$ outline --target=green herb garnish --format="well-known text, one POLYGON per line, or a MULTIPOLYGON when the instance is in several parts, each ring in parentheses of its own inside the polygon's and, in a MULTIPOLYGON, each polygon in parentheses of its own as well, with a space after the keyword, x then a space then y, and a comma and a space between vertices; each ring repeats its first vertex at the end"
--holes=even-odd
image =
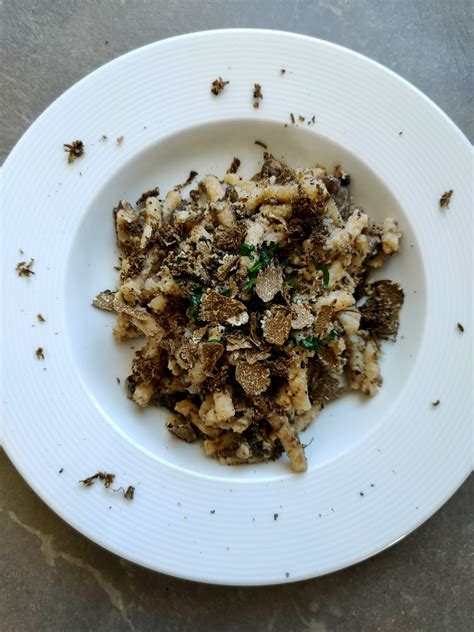
POLYGON ((176 264, 180 264, 183 260, 183 258, 178 256, 175 261, 176 264))
POLYGON ((329 274, 329 270, 327 266, 323 265, 316 265, 317 269, 322 272, 323 276, 323 288, 327 288, 329 285, 329 278, 330 278, 329 274))
POLYGON ((208 339, 207 343, 220 343, 224 340, 221 338, 214 338, 212 339, 208 339))
POLYGON ((196 319, 197 315, 199 311, 203 290, 202 292, 202 288, 196 288, 195 293, 191 297, 191 304, 186 311, 186 315, 191 319, 196 319))
POLYGON ((260 260, 262 267, 266 267, 270 264, 271 260, 275 257, 278 250, 278 244, 275 242, 263 242, 260 253, 260 260))
POLYGON ((251 266, 247 267, 248 279, 244 286, 244 290, 248 291, 255 286, 258 272, 269 265, 274 257, 278 249, 278 245, 274 242, 263 242, 260 251, 258 260, 254 262, 251 266))
POLYGON ((313 337, 309 337, 303 338, 297 341, 296 340, 296 344, 307 350, 315 351, 317 352, 323 346, 336 339, 336 333, 333 329, 327 337, 323 338, 313 337))
POLYGON ((230 297, 231 293, 231 290, 227 288, 219 292, 222 296, 229 297, 230 297))
POLYGON ((255 250, 255 246, 250 244, 246 244, 244 243, 240 245, 240 247, 239 252, 241 256, 248 256, 253 258, 252 252, 255 250))
POLYGON ((249 280, 245 283, 244 288, 244 290, 248 291, 254 287, 256 283, 256 275, 249 277, 249 280))

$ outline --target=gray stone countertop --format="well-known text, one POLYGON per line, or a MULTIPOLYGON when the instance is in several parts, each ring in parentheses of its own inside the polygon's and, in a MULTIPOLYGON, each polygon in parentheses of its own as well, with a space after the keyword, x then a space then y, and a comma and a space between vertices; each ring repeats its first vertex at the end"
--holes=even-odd
MULTIPOLYGON (((474 629, 474 479, 473 475, 435 516, 396 546, 360 564, 328 576, 288 585, 247 589, 211 586, 183 581, 149 571, 122 560, 85 539, 57 517, 25 484, 4 453, 0 451, 0 632, 104 631, 209 631, 416 632, 467 632, 474 629)), ((186 32, 225 27, 253 27, 289 30, 331 40, 374 58, 405 77, 434 100, 472 140, 474 134, 472 72, 473 15, 470 0, 317 0, 4 0, 0 1, 1 105, 0 149, 3 160, 32 121, 61 93, 98 66, 130 50, 156 40, 186 32)))

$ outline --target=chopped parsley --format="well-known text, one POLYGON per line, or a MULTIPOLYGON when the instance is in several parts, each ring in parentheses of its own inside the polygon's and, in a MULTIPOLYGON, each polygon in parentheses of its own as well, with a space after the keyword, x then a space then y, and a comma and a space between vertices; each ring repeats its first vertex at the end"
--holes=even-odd
POLYGON ((222 343, 223 339, 221 338, 215 338, 211 339, 208 339, 207 343, 222 343))
POLYGON ((268 242, 264 241, 262 245, 260 255, 260 260, 263 267, 267 267, 271 262, 272 259, 276 256, 278 249, 278 244, 274 242, 268 242))
POLYGON ((252 256, 252 252, 255 250, 255 246, 250 244, 246 244, 244 243, 240 245, 239 254, 242 256, 252 256))
POLYGON ((323 265, 316 265, 317 269, 322 272, 323 276, 323 288, 328 288, 329 284, 329 270, 327 266, 323 265))
POLYGON ((336 333, 333 329, 328 336, 324 338, 312 337, 306 337, 296 341, 296 344, 307 350, 315 351, 317 352, 323 346, 336 339, 336 333))
POLYGON ((196 319, 200 309, 200 305, 202 296, 202 288, 196 288, 194 293, 191 297, 191 304, 186 311, 186 315, 191 319, 196 319))
POLYGON ((260 270, 268 266, 275 257, 278 250, 278 244, 274 242, 263 242, 259 254, 259 258, 252 265, 247 267, 248 279, 244 286, 244 290, 249 290, 255 286, 258 273, 260 270))

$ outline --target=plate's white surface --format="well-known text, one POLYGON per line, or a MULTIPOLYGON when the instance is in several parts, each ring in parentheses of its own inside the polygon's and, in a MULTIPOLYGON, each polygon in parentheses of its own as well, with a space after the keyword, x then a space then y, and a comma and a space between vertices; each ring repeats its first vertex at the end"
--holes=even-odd
POLYGON ((268 31, 230 30, 194 34, 156 43, 128 54, 92 73, 62 96, 31 127, 12 152, 3 168, 3 443, 8 454, 29 484, 58 514, 91 539, 130 560, 173 575, 210 582, 248 585, 292 581, 333 571, 375 554, 411 531, 440 507, 470 473, 472 459, 470 332, 471 255, 470 251, 471 155, 469 142, 442 112, 409 84, 374 62, 326 42, 292 34, 268 31), (254 172, 262 156, 254 140, 267 142, 271 151, 295 164, 342 162, 354 178, 353 195, 373 216, 395 215, 405 231, 402 252, 381 275, 401 281, 406 293, 398 343, 384 346, 384 388, 369 402, 352 395, 328 407, 307 432, 309 471, 304 475, 292 475, 285 460, 257 467, 227 468, 205 458, 199 447, 175 441, 163 428, 163 415, 155 409, 140 413, 126 398, 115 377, 125 378, 133 350, 112 343, 112 317, 89 307, 90 298, 115 282, 115 256, 111 209, 120 197, 134 201, 142 190, 158 184, 163 191, 186 178, 189 169, 222 174, 234 155, 241 157, 244 174, 254 172), (100 469, 116 473, 117 485, 136 485, 135 499, 129 503, 98 484, 86 489, 77 482, 100 469), (86 143, 86 155, 68 167, 62 145, 79 137, 86 143), (13 270, 20 259, 35 257, 35 277, 19 278, 13 270), (317 118, 316 125, 285 126, 291 112, 317 118), (231 83, 217 99, 210 94, 209 84, 220 74, 231 83), (264 96, 260 109, 252 108, 252 83, 261 83, 264 96), (449 210, 439 211, 439 196, 451 187, 455 190, 449 210), (44 347, 46 359, 40 363, 33 353, 38 346, 44 347), (467 329, 462 336, 455 326, 461 321, 467 329), (37 323, 36 314, 42 313, 48 322, 37 323))

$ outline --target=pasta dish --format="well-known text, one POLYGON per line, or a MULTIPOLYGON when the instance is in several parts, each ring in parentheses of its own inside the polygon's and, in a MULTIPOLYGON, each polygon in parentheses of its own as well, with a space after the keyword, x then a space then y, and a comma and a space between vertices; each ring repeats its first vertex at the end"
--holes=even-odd
MULTIPOLYGON (((207 174, 185 197, 180 184, 162 198, 158 189, 145 192, 134 207, 122 200, 114 210, 117 241, 121 250, 120 277, 115 290, 100 292, 92 304, 116 313, 114 336, 118 342, 144 336, 146 341, 136 353, 125 385, 128 396, 139 406, 162 405, 171 412, 165 425, 174 436, 189 443, 201 440, 206 455, 228 465, 269 461, 286 454, 295 473, 307 470, 305 451, 299 436, 329 402, 351 389, 373 397, 382 383, 379 365, 381 339, 395 339, 404 295, 399 285, 389 280, 370 281, 369 275, 399 250, 401 235, 397 222, 390 217, 376 223, 352 200, 349 190, 350 176, 337 166, 332 176, 322 167, 292 169, 266 152, 261 170, 249 180, 238 176, 238 159, 221 179, 207 174)), ((198 174, 192 171, 186 185, 198 174)))

